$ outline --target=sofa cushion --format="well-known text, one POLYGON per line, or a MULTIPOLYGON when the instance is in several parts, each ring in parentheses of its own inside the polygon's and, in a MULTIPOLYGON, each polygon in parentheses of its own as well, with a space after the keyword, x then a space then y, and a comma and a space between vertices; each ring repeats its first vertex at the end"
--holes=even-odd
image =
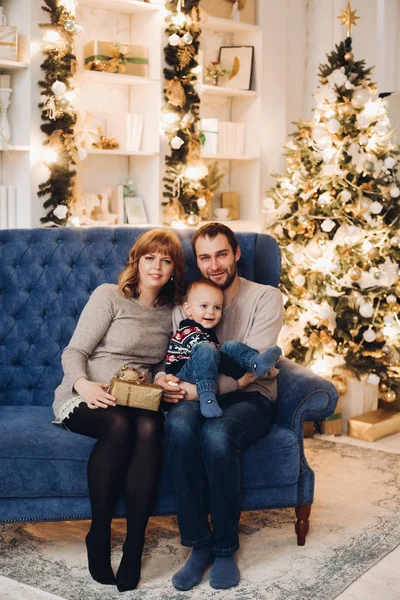
MULTIPOLYGON (((0 420, 2 427, 0 439, 0 497, 9 498, 62 497, 87 497, 88 493, 86 472, 87 468, 87 459, 95 441, 88 437, 70 433, 62 427, 52 424, 53 415, 51 407, 17 406, 0 406, 0 420)), ((246 490, 288 486, 298 481, 300 463, 297 439, 290 430, 275 425, 269 435, 255 444, 244 453, 242 458, 243 476, 242 487, 246 490)), ((165 494, 172 494, 171 480, 168 465, 164 465, 159 492, 165 494)))

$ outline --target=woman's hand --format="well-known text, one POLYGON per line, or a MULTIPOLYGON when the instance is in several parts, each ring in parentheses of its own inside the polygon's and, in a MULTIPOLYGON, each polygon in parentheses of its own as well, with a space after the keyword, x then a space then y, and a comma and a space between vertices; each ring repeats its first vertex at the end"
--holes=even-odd
POLYGON ((254 373, 246 372, 241 378, 237 380, 237 385, 239 390, 240 390, 246 387, 251 383, 257 379, 257 377, 254 373))
POLYGON ((157 378, 154 383, 159 386, 163 388, 164 392, 162 398, 164 402, 171 403, 177 403, 185 397, 186 392, 182 389, 182 385, 178 377, 171 374, 163 375, 157 378))
POLYGON ((116 405, 115 398, 106 391, 110 385, 106 383, 94 382, 90 381, 83 377, 81 377, 75 382, 74 387, 78 394, 83 398, 90 409, 105 408, 116 405))

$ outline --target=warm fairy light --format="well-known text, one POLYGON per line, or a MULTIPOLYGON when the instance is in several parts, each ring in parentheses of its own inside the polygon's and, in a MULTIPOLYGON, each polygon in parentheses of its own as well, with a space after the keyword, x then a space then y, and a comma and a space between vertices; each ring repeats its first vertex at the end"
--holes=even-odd
POLYGON ((57 44, 61 39, 59 32, 53 29, 49 29, 51 30, 47 30, 43 37, 43 41, 50 44, 57 44))
POLYGON ((75 102, 76 98, 76 92, 72 90, 70 90, 64 94, 64 96, 69 102, 73 104, 75 102))
POLYGON ((182 12, 178 12, 177 15, 173 16, 171 19, 172 23, 180 27, 182 27, 186 22, 186 17, 182 12))
POLYGON ((74 216, 69 219, 70 224, 75 227, 79 227, 80 225, 80 220, 79 216, 74 216))
POLYGON ((55 163, 58 159, 58 155, 57 152, 50 148, 46 148, 44 152, 44 162, 51 164, 55 163))
POLYGON ((172 125, 176 123, 181 118, 174 112, 167 112, 163 113, 161 118, 164 125, 172 125))
POLYGON ((331 371, 331 367, 330 362, 328 358, 323 358, 315 360, 312 364, 311 362, 310 366, 311 370, 315 373, 319 375, 324 376, 329 375, 331 371))
POLYGON ((173 220, 171 223, 171 227, 174 228, 179 229, 183 229, 187 228, 186 224, 183 221, 179 220, 173 220))
POLYGON ((192 69, 191 70, 192 73, 197 75, 201 73, 202 72, 202 68, 201 65, 198 65, 192 69))
POLYGON ((373 246, 371 242, 369 240, 365 240, 362 245, 362 249, 364 252, 368 252, 373 246))
POLYGON ((196 162, 188 165, 185 170, 185 174, 186 178, 194 181, 198 181, 202 179, 207 176, 208 170, 205 164, 201 160, 196 162))
POLYGON ((59 0, 59 5, 63 6, 71 15, 75 15, 77 2, 75 1, 77 0, 59 0))

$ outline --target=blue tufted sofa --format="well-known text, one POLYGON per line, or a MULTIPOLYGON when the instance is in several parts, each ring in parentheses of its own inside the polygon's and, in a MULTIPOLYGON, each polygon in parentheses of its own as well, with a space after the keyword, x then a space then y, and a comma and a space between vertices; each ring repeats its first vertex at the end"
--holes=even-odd
MULTIPOLYGON (((0 230, 0 522, 82 519, 91 516, 86 477, 87 458, 94 443, 92 439, 70 433, 52 423, 53 391, 62 379, 61 353, 68 343, 80 313, 93 289, 104 282, 116 282, 118 274, 124 266, 130 248, 143 230, 135 228, 103 228, 83 229, 66 228, 62 229, 0 230)), ((314 475, 305 458, 303 448, 303 421, 326 417, 333 412, 337 401, 337 393, 332 384, 284 357, 279 362, 277 414, 276 423, 268 436, 243 453, 243 509, 282 507, 296 507, 296 528, 298 544, 304 545, 314 488, 314 475)), ((247 278, 276 286, 280 276, 280 254, 276 242, 269 236, 243 232, 238 237, 242 252, 240 274, 247 278)), ((172 514, 175 510, 175 501, 167 465, 164 466, 155 514, 172 514)), ((186 230, 179 233, 187 261, 187 278, 192 281, 197 275, 190 245, 192 232, 186 230)), ((117 508, 117 515, 123 515, 123 504, 117 508)))

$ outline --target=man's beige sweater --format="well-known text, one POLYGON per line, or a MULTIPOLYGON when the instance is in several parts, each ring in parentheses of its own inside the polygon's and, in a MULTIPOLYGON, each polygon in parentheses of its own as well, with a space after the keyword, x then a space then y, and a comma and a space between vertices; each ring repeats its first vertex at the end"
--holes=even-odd
POLYGON ((90 381, 109 383, 114 374, 125 364, 142 372, 149 372, 149 380, 159 371, 164 368, 164 361, 172 329, 171 314, 172 310, 171 306, 147 307, 134 298, 125 298, 119 290, 117 285, 103 284, 94 290, 82 312, 68 347, 63 351, 62 360, 64 378, 56 390, 53 410, 58 420, 60 408, 75 396, 74 384, 79 377, 87 377, 90 381))
MULTIPOLYGON (((277 343, 277 338, 283 322, 283 304, 281 292, 276 288, 266 285, 262 285, 240 277, 240 287, 238 293, 230 304, 224 307, 221 323, 215 328, 220 344, 232 340, 242 342, 261 352, 277 343)), ((276 377, 279 371, 275 368, 263 379, 259 379, 245 388, 246 393, 256 391, 272 400, 276 401, 277 391, 276 377)), ((220 394, 228 393, 237 389, 237 381, 231 378, 220 374, 219 380, 220 394)), ((181 306, 176 306, 173 311, 173 331, 177 330, 180 320, 187 318, 181 306)))

